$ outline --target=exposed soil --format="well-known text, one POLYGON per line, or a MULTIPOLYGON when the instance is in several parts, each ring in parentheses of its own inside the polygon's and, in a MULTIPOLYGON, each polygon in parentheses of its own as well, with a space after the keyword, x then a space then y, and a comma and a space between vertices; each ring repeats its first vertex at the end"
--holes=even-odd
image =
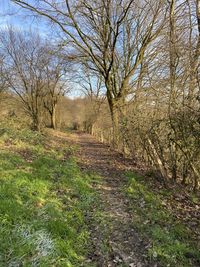
POLYGON ((94 138, 87 134, 83 133, 78 133, 73 135, 75 142, 79 145, 80 149, 78 155, 80 167, 84 170, 93 171, 102 177, 101 183, 94 184, 95 189, 97 190, 100 196, 100 207, 105 217, 105 222, 97 226, 94 222, 91 228, 91 237, 93 241, 93 248, 88 260, 89 261, 96 263, 97 266, 105 267, 124 266, 136 267, 151 266, 151 267, 160 266, 155 262, 149 262, 147 255, 147 249, 149 245, 147 241, 141 240, 137 232, 133 227, 133 219, 128 207, 128 201, 124 196, 121 190, 126 181, 124 176, 124 172, 131 169, 134 165, 133 160, 126 160, 118 153, 110 149, 107 145, 97 142, 94 138))

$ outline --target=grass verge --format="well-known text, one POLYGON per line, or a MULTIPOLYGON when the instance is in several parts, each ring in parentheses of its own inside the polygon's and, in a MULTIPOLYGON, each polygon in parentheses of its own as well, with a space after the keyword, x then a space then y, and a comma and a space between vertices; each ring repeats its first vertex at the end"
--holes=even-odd
POLYGON ((199 266, 200 262, 200 248, 191 231, 186 225, 176 219, 173 214, 164 204, 164 196, 166 192, 155 193, 152 191, 145 178, 135 173, 127 173, 128 183, 124 190, 130 200, 130 206, 133 216, 133 223, 143 237, 145 237, 150 241, 151 245, 149 249, 149 256, 158 259, 162 266, 180 267, 199 266))
POLYGON ((50 266, 90 266, 89 262, 84 264, 86 256, 89 252, 90 243, 89 232, 85 213, 91 210, 98 197, 91 186, 94 180, 92 175, 81 172, 78 167, 74 155, 74 147, 69 145, 64 138, 60 140, 51 136, 47 136, 29 131, 31 130, 17 128, 13 125, 0 125, 0 147, 1 151, 0 156, 0 266, 4 267, 31 266, 49 267, 50 266))

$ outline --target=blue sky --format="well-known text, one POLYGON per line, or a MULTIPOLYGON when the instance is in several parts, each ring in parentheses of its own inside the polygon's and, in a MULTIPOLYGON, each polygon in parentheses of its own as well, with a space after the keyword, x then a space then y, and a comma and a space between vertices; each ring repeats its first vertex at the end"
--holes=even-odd
POLYGON ((8 25, 12 25, 17 28, 24 30, 30 29, 30 28, 34 29, 42 34, 47 34, 50 30, 49 25, 48 27, 44 20, 39 20, 30 15, 26 10, 14 4, 9 0, 0 0, 0 28, 6 27, 8 25))
MULTIPOLYGON (((48 24, 48 21, 43 18, 37 19, 30 15, 30 14, 27 10, 20 7, 14 4, 9 0, 0 0, 0 29, 3 29, 10 25, 11 25, 17 29, 22 30, 29 30, 30 28, 35 31, 48 38, 49 37, 50 37, 52 41, 53 39, 58 37, 57 35, 58 31, 54 29, 53 31, 52 29, 52 25, 48 24)), ((73 85, 74 90, 70 91, 72 92, 68 94, 69 97, 74 98, 80 95, 77 84, 73 85)))

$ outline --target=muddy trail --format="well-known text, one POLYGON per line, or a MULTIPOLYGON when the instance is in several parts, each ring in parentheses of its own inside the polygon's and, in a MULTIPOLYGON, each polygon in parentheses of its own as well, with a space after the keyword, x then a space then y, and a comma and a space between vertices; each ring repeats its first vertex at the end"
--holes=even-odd
POLYGON ((97 266, 106 267, 122 266, 139 267, 152 267, 159 266, 158 263, 149 260, 147 256, 147 250, 149 246, 148 242, 141 239, 134 227, 134 219, 129 211, 129 204, 127 199, 122 192, 122 189, 126 182, 126 179, 124 173, 134 168, 134 162, 131 160, 126 160, 118 153, 112 150, 106 145, 98 142, 90 135, 83 133, 76 133, 73 135, 75 141, 79 147, 78 158, 79 164, 82 170, 97 173, 102 177, 100 183, 93 184, 94 186, 100 196, 100 204, 97 206, 102 210, 103 218, 100 223, 93 222, 90 219, 91 213, 88 217, 88 223, 90 224, 91 236, 93 247, 87 261, 93 263, 97 266))

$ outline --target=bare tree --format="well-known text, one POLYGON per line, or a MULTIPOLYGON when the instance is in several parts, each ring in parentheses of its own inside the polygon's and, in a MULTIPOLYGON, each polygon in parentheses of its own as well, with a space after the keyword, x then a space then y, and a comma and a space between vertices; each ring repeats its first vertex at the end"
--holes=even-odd
POLYGON ((0 37, 2 45, 1 49, 5 56, 6 66, 6 70, 5 77, 11 90, 18 96, 26 112, 32 120, 32 128, 36 130, 40 130, 42 121, 43 109, 43 105, 45 96, 53 94, 53 98, 55 99, 55 87, 50 84, 49 70, 51 69, 52 81, 57 84, 60 77, 61 76, 53 75, 56 71, 52 65, 52 54, 48 48, 48 44, 40 38, 41 37, 33 33, 15 31, 11 27, 9 29, 1 33, 0 37))
POLYGON ((85 97, 86 108, 88 112, 87 113, 85 120, 85 124, 84 126, 85 130, 91 134, 95 134, 95 130, 94 128, 95 124, 97 121, 101 112, 101 108, 103 104, 104 104, 106 99, 105 96, 105 88, 104 84, 102 80, 102 76, 100 76, 93 72, 88 70, 89 69, 84 69, 83 74, 78 80, 81 87, 81 91, 84 93, 85 97))
POLYGON ((31 1, 13 0, 13 2, 38 14, 46 17, 59 26, 62 31, 71 41, 75 49, 81 52, 82 57, 86 60, 90 69, 97 71, 102 75, 107 90, 106 94, 110 109, 113 125, 113 136, 115 137, 114 144, 117 145, 119 133, 119 110, 123 109, 126 98, 130 91, 132 81, 137 78, 137 71, 143 59, 145 53, 150 44, 155 40, 163 27, 165 20, 165 6, 163 1, 135 1, 131 0, 123 1, 113 0, 87 1, 68 1, 58 2, 54 0, 48 1, 31 1))
POLYGON ((200 57, 200 1, 198 0, 196 0, 195 3, 195 13, 197 29, 197 39, 196 46, 193 50, 193 46, 192 37, 194 28, 192 20, 193 13, 192 15, 192 9, 190 1, 187 1, 188 6, 189 8, 190 14, 189 19, 190 17, 190 36, 189 40, 190 46, 190 84, 189 89, 188 96, 190 100, 196 98, 193 96, 196 96, 200 94, 199 74, 199 69, 200 65, 199 61, 200 57), (198 93, 197 91, 196 88, 198 88, 198 93))
POLYGON ((0 94, 4 92, 4 91, 8 89, 8 85, 5 75, 6 70, 5 69, 5 56, 4 54, 0 52, 0 94))
POLYGON ((49 55, 48 58, 48 64, 45 66, 44 73, 46 85, 45 84, 43 102, 45 108, 48 112, 50 114, 50 118, 51 122, 50 127, 54 129, 56 128, 56 111, 58 103, 62 96, 63 96, 70 91, 69 83, 68 79, 70 78, 67 76, 71 71, 71 64, 68 63, 59 52, 55 50, 53 51, 52 47, 49 47, 49 50, 45 53, 49 55))

